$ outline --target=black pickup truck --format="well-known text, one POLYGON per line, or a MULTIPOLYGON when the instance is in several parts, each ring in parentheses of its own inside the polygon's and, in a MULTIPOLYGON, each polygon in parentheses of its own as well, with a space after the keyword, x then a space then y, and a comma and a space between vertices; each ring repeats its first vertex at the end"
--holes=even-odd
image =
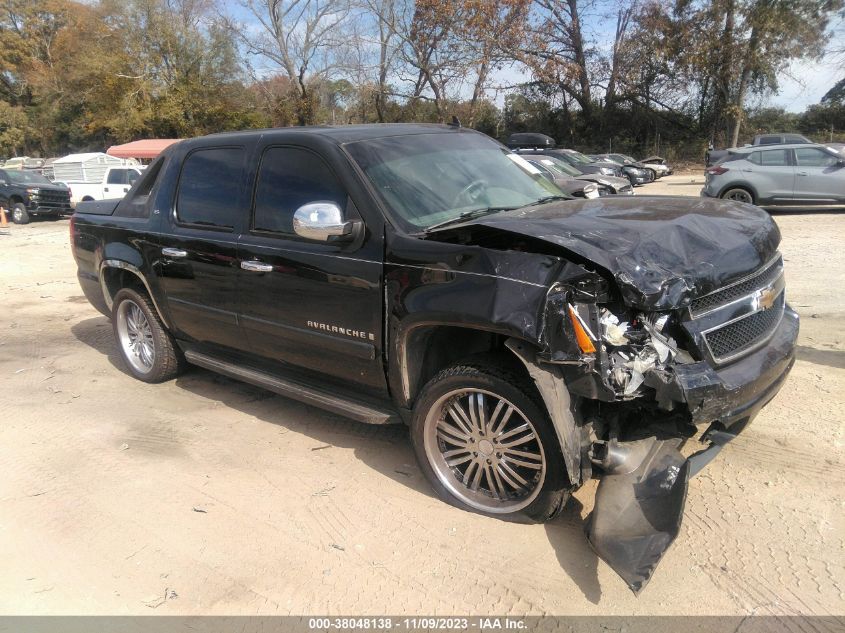
POLYGON ((46 217, 55 219, 72 212, 70 190, 65 184, 53 183, 42 175, 34 171, 7 169, 0 169, 0 206, 9 210, 13 221, 17 224, 26 224, 34 217, 46 217))
POLYGON ((214 135, 173 144, 149 167, 123 200, 80 204, 72 219, 71 236, 80 285, 91 303, 112 320, 116 342, 129 371, 141 381, 171 380, 192 363, 369 424, 406 423, 423 473, 444 501, 496 517, 545 521, 557 515, 573 491, 593 477, 601 477, 587 531, 590 544, 638 592, 679 530, 688 482, 780 389, 793 363, 799 317, 786 303, 779 231, 769 215, 755 207, 729 201, 674 197, 616 197, 570 200, 520 157, 490 138, 458 126, 394 125, 274 129, 214 135), (696 438, 703 443, 694 454, 687 442, 696 438))

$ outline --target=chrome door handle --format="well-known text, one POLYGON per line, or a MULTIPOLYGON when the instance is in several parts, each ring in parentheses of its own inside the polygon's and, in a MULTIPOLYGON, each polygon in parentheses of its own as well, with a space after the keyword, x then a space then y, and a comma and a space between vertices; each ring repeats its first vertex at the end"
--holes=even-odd
POLYGON ((797 175, 800 176, 806 176, 809 174, 806 172, 797 172, 797 175))
POLYGON ((273 265, 253 260, 248 261, 241 261, 240 267, 244 270, 255 272, 272 272, 274 269, 273 265))
POLYGON ((183 258, 187 256, 187 252, 181 249, 171 248, 166 247, 162 249, 162 255, 169 257, 176 258, 183 258))

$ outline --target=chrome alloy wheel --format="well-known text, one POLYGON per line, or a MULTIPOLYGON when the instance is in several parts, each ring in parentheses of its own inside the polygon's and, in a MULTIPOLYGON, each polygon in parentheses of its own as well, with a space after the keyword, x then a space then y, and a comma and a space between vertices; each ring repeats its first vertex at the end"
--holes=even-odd
POLYGON ((505 399, 491 392, 478 389, 459 389, 445 394, 431 408, 426 418, 424 446, 427 458, 440 482, 459 500, 475 509, 490 513, 501 514, 516 512, 528 506, 540 493, 546 476, 546 458, 538 432, 522 411, 505 399))
POLYGON ((155 359, 155 350, 152 329, 143 311, 134 301, 127 299, 120 303, 117 314, 117 330, 124 356, 136 371, 145 374, 152 370, 155 359))

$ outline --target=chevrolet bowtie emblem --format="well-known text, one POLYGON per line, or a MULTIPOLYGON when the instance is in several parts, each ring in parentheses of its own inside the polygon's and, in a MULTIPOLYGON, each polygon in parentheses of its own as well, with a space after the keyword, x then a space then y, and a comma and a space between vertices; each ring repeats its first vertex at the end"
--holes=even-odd
POLYGON ((774 306, 778 295, 774 286, 770 285, 758 291, 757 296, 757 303, 760 309, 767 310, 774 306))

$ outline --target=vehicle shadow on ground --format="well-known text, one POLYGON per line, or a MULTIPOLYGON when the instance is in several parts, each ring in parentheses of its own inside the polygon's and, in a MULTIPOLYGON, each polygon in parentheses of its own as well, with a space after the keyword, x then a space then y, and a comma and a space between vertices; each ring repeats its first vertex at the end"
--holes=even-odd
MULTIPOLYGON (((176 386, 198 396, 273 425, 308 436, 315 441, 312 451, 334 448, 351 449, 356 458, 380 474, 432 499, 438 499, 416 464, 406 425, 368 425, 351 420, 198 367, 191 368, 175 381, 176 386)), ((545 531, 561 566, 591 602, 598 603, 601 593, 597 575, 598 559, 591 549, 584 535, 583 505, 573 497, 559 516, 545 525, 545 531)), ((76 339, 105 356, 113 367, 130 376, 117 349, 109 320, 104 317, 94 317, 74 324, 70 329, 76 339)))
POLYGON ((601 597, 601 589, 598 579, 598 557, 589 545, 585 535, 586 521, 582 518, 583 504, 573 496, 558 517, 544 525, 549 541, 554 549, 559 563, 579 588, 590 603, 598 604, 601 597))
POLYGON ((845 370, 845 351, 828 349, 820 349, 798 344, 795 348, 796 359, 820 365, 824 365, 845 370))
POLYGON ((75 338, 105 356, 112 366, 126 375, 131 376, 120 356, 114 337, 111 321, 103 316, 98 316, 73 324, 70 329, 75 338))

